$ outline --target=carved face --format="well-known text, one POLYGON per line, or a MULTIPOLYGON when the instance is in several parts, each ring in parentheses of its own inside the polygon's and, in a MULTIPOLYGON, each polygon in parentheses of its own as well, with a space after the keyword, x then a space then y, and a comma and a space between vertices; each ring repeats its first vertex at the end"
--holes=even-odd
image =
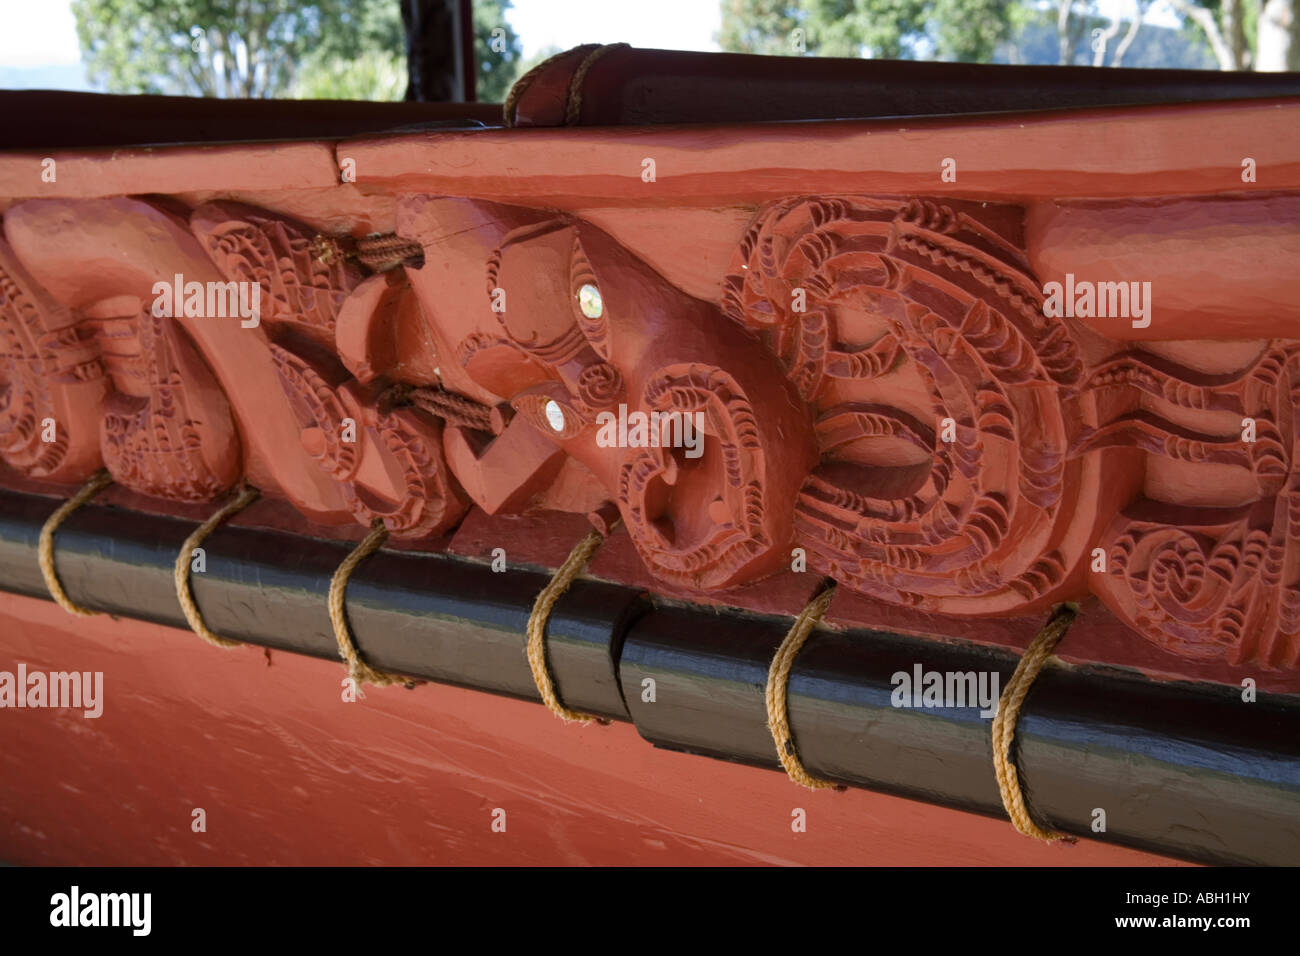
POLYGON ((588 467, 618 505, 642 557, 656 574, 674 583, 697 588, 725 587, 777 567, 788 554, 794 492, 814 460, 805 411, 770 354, 709 304, 682 293, 603 232, 582 222, 556 220, 510 232, 490 259, 487 272, 489 304, 504 302, 504 310, 495 312, 505 340, 548 370, 547 379, 510 397, 514 407, 526 421, 588 467))

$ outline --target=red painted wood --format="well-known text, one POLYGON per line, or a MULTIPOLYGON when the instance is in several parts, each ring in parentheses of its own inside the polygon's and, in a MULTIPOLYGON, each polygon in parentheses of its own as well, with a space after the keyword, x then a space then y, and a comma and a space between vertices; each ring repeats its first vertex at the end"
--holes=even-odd
POLYGON ((862 791, 811 794, 776 773, 653 749, 628 725, 582 728, 563 725, 537 705, 449 687, 368 689, 366 700, 345 704, 340 698, 340 665, 248 647, 218 652, 184 632, 127 620, 72 619, 51 603, 0 593, 0 669, 103 670, 105 707, 98 720, 65 710, 0 709, 0 860, 21 864, 261 864, 728 865, 732 864, 1053 865, 1152 865, 1174 861, 1095 843, 1047 847, 1021 837, 1005 822, 862 791), (198 806, 207 811, 207 832, 191 832, 191 812, 198 806), (790 831, 795 807, 807 810, 807 833, 790 831), (506 810, 506 833, 491 832, 493 808, 506 810))

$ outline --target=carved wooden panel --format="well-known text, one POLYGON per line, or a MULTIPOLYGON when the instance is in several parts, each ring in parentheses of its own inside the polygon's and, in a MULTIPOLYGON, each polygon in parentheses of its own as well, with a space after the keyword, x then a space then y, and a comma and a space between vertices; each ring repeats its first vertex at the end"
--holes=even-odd
MULTIPOLYGON (((1036 613, 1057 601, 1095 594, 1145 639, 1180 656, 1291 669, 1300 667, 1300 582, 1296 458, 1300 340, 1246 337, 1259 324, 1241 323, 1222 346, 1187 345, 1167 312, 1155 328, 1057 312, 1041 270, 1073 261, 1042 249, 1043 236, 1083 249, 1114 213, 1089 206, 1079 228, 1013 202, 855 195, 797 196, 752 206, 713 287, 664 249, 638 249, 618 240, 619 210, 602 211, 603 229, 579 214, 412 193, 397 205, 400 231, 422 254, 380 273, 360 264, 351 238, 248 203, 115 200, 29 200, 6 211, 0 252, 0 456, 27 476, 74 484, 104 462, 123 485, 156 498, 208 502, 245 478, 323 523, 383 521, 393 533, 419 538, 452 528, 471 503, 493 514, 617 505, 644 566, 667 586, 704 593, 756 581, 806 555, 808 567, 880 602, 963 618, 1036 613), (174 278, 257 289, 263 308, 252 327, 229 315, 157 314, 152 287, 174 278), (41 441, 42 420, 55 420, 57 441, 41 441), (431 390, 424 404, 410 402, 411 388, 431 390)), ((1141 243, 1124 238, 1122 254, 1141 257, 1141 243)), ((1201 317, 1228 307, 1210 300, 1201 317)))

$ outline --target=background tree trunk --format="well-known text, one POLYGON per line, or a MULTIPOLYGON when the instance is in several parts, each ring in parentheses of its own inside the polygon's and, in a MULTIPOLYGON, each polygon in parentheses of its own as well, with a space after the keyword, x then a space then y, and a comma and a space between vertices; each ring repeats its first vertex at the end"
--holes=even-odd
POLYGON ((472 6, 470 0, 401 0, 402 17, 406 35, 406 46, 409 81, 405 99, 434 102, 473 102, 475 98, 472 28, 472 6))
POLYGON ((1296 17, 1295 0, 1265 0, 1259 15, 1257 38, 1257 69, 1261 71, 1277 71, 1300 70, 1300 18, 1296 17))

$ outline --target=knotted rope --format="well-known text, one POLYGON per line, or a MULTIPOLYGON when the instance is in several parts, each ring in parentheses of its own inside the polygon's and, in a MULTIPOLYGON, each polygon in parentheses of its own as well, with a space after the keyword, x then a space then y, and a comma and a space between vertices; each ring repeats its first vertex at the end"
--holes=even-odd
POLYGON ((361 263, 375 272, 383 272, 408 262, 415 263, 424 258, 424 247, 418 240, 401 237, 394 234, 375 234, 358 239, 317 234, 311 241, 311 253, 320 262, 327 265, 337 260, 352 259, 361 263))
POLYGON ((38 541, 38 560, 47 589, 54 601, 68 613, 83 617, 95 616, 102 612, 78 605, 68 597, 56 572, 54 557, 54 534, 61 524, 73 513, 114 481, 107 470, 100 470, 93 475, 74 496, 56 509, 44 523, 38 541))
POLYGON ((219 509, 189 535, 180 547, 174 569, 174 582, 178 601, 193 632, 209 644, 223 648, 241 647, 241 642, 219 636, 206 625, 194 598, 190 584, 193 551, 218 527, 230 517, 245 508, 259 497, 259 492, 251 487, 244 487, 236 498, 219 509))
POLYGON ((1078 613, 1078 604, 1068 602, 1058 607, 1021 657, 1010 680, 1003 689, 992 725, 993 754, 996 777, 1003 805, 1016 829, 1022 834, 1046 842, 1074 842, 1074 838, 1041 828, 1033 820, 1026 807, 1017 769, 1011 757, 1016 725, 1022 705, 1033 682, 1078 613))
POLYGON ((413 406, 443 420, 450 425, 485 431, 495 431, 493 420, 493 408, 439 386, 415 386, 399 382, 387 389, 381 396, 380 407, 385 410, 395 407, 413 406))
POLYGON ((592 529, 573 549, 565 561, 538 595, 527 623, 527 655, 534 680, 543 702, 552 713, 566 722, 589 722, 593 720, 604 722, 601 718, 569 709, 557 697, 548 664, 546 646, 546 629, 551 611, 605 539, 599 530, 592 529))
POLYGON ((555 61, 580 51, 587 51, 570 81, 566 97, 565 126, 579 125, 582 100, 582 87, 588 73, 597 60, 612 50, 628 47, 627 43, 608 44, 585 44, 554 55, 531 69, 515 82, 508 93, 503 108, 503 117, 506 127, 514 127, 517 122, 516 112, 519 100, 539 74, 543 72, 555 61))
POLYGON ((367 537, 350 553, 333 574, 330 584, 328 598, 329 612, 340 654, 346 665, 348 675, 354 682, 359 694, 363 684, 367 683, 379 686, 390 686, 396 684, 410 685, 412 680, 374 669, 361 658, 356 648, 346 615, 345 601, 347 585, 352 573, 363 560, 381 547, 387 538, 388 532, 381 519, 376 519, 367 537))
POLYGON ((833 783, 814 776, 807 772, 799 758, 790 726, 787 707, 787 696, 789 677, 794 660, 815 627, 821 620, 831 604, 836 586, 834 581, 827 581, 819 592, 798 615, 771 662, 765 690, 767 721, 781 764, 792 781, 810 789, 844 789, 833 783))

